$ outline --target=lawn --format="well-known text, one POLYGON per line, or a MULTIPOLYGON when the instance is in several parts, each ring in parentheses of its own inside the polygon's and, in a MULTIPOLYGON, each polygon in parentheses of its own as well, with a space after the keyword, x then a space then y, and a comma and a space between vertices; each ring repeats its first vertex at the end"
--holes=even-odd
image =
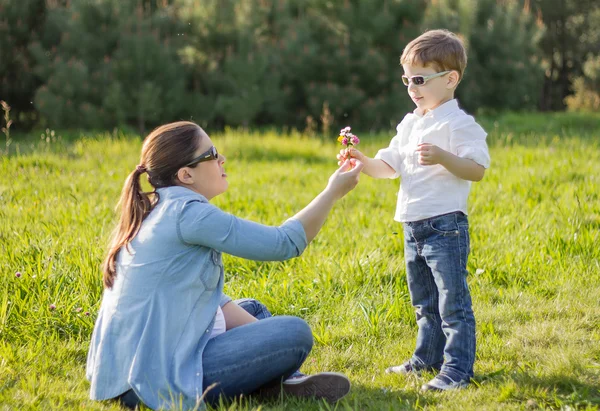
MULTIPOLYGON (((262 263, 225 256, 226 292, 235 298, 254 297, 266 304, 274 313, 301 316, 312 326, 316 347, 301 371, 308 373, 328 370, 347 373, 353 384, 350 395, 336 405, 285 398, 268 404, 246 399, 221 405, 221 410, 412 409, 489 410, 504 409, 599 409, 600 397, 600 115, 510 114, 481 120, 488 131, 492 164, 483 181, 473 185, 470 199, 471 251, 468 268, 477 326, 478 345, 474 384, 463 392, 421 394, 418 388, 432 376, 408 377, 384 374, 384 368, 407 360, 415 344, 416 327, 405 278, 402 229, 393 219, 398 180, 375 180, 363 175, 358 187, 336 206, 322 231, 301 257, 284 263, 262 263)), ((117 132, 81 134, 43 132, 14 138, 10 153, 0 159, 0 410, 118 410, 117 405, 90 401, 84 372, 88 343, 102 292, 100 265, 115 218, 114 208, 126 175, 138 164, 141 138, 117 132)), ((230 190, 213 202, 238 216, 267 224, 279 224, 306 205, 326 184, 329 174, 335 171, 337 146, 334 134, 326 140, 289 133, 229 131, 212 136, 226 160, 230 190)), ((357 130, 363 152, 372 155, 388 142, 390 136, 365 134, 357 130)))

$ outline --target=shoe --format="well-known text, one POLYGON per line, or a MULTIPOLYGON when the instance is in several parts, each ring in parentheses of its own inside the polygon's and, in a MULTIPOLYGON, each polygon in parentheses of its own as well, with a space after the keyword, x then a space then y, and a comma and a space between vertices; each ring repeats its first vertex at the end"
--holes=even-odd
POLYGON ((430 381, 421 387, 421 391, 444 391, 461 389, 465 388, 469 385, 469 381, 465 380, 457 381, 459 382, 453 380, 449 377, 445 375, 439 374, 430 381))
POLYGON ((291 377, 287 379, 279 385, 264 388, 259 391, 259 395, 263 397, 272 397, 277 396, 282 392, 288 395, 304 398, 324 399, 332 404, 347 395, 350 390, 350 382, 346 376, 340 373, 328 372, 323 372, 317 374, 291 377))
POLYGON ((385 371, 388 374, 397 374, 404 375, 415 374, 419 374, 423 371, 439 371, 439 368, 435 367, 427 366, 418 366, 414 365, 411 361, 407 361, 401 365, 388 367, 385 371))

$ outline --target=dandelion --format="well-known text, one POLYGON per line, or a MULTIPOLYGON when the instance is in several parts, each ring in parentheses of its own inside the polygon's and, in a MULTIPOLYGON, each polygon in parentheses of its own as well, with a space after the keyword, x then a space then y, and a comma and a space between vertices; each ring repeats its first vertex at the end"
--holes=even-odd
POLYGON ((16 271, 18 272, 15 273, 15 277, 18 278, 20 278, 22 276, 21 272, 16 271))

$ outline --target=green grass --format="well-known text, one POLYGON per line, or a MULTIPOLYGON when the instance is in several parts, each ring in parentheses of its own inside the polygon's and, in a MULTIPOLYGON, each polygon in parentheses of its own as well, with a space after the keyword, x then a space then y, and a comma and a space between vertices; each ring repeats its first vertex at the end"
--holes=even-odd
MULTIPOLYGON (((401 227, 393 219, 398 180, 374 180, 364 175, 358 188, 336 206, 319 236, 300 258, 283 263, 262 263, 226 257, 226 293, 235 297, 255 297, 267 304, 274 313, 300 316, 310 323, 317 344, 302 370, 309 373, 326 370, 345 372, 353 382, 351 394, 335 406, 317 402, 286 399, 266 404, 246 399, 223 405, 221 410, 412 409, 598 409, 600 405, 600 146, 600 116, 546 115, 507 115, 482 121, 489 131, 493 164, 481 183, 474 184, 470 199, 472 253, 468 265, 477 325, 478 345, 474 385, 465 391, 440 394, 420 394, 419 387, 431 374, 419 378, 387 375, 382 370, 409 357, 414 346, 416 331, 405 278, 401 227)), ((114 209, 124 178, 138 162, 141 139, 116 133, 99 134, 41 140, 38 134, 13 141, 12 154, 0 160, 0 410, 118 410, 117 405, 90 401, 84 371, 88 343, 102 292, 99 268, 115 218, 114 209)), ((334 135, 329 141, 271 133, 256 134, 230 130, 212 137, 227 158, 230 189, 214 203, 239 216, 269 224, 278 224, 294 214, 325 186, 328 176, 336 168, 334 135)), ((390 137, 360 135, 362 151, 372 156, 390 137)))

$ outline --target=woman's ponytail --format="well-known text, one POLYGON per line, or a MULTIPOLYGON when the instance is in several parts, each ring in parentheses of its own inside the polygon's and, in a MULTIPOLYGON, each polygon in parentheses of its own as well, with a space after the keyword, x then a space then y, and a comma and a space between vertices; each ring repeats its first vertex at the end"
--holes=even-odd
POLYGON ((116 274, 116 260, 118 253, 122 246, 127 246, 138 232, 145 217, 149 214, 153 207, 153 203, 148 193, 143 192, 140 183, 140 175, 146 171, 144 166, 138 165, 134 171, 129 175, 124 185, 117 208, 120 209, 120 220, 114 234, 109 250, 102 267, 104 288, 112 288, 116 274))

